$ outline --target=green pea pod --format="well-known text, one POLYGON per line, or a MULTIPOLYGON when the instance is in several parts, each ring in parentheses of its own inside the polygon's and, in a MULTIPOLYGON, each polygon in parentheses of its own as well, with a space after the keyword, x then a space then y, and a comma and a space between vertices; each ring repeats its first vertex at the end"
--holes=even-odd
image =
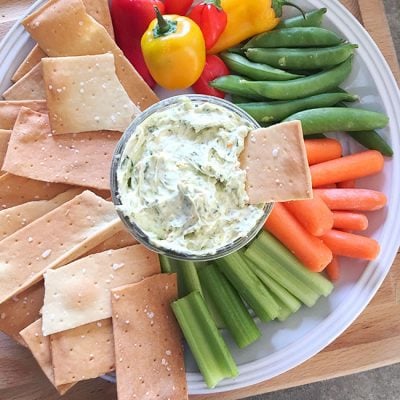
MULTIPOLYGON (((233 94, 231 94, 230 97, 231 102, 235 104, 244 103, 251 103, 256 102, 256 100, 249 97, 242 96, 233 94)), ((262 100, 265 101, 264 97, 262 100)))
POLYGON ((257 80, 274 80, 279 81, 295 79, 303 76, 302 75, 292 74, 282 70, 274 68, 264 64, 256 63, 250 61, 246 58, 238 54, 226 52, 220 54, 220 56, 231 71, 238 74, 243 75, 249 78, 257 80))
POLYGON ((250 81, 243 78, 237 80, 235 85, 240 85, 243 92, 249 93, 247 95, 256 94, 270 99, 279 100, 292 100, 306 97, 331 91, 341 84, 347 78, 351 71, 352 65, 352 57, 349 57, 345 62, 331 69, 315 74, 306 77, 288 81, 250 81))
POLYGON ((268 31, 255 36, 247 42, 244 48, 276 48, 323 47, 339 45, 345 41, 334 32, 320 27, 295 27, 293 28, 287 28, 268 31))
POLYGON ((390 157, 393 156, 393 150, 391 147, 376 131, 370 130, 371 131, 348 132, 346 133, 359 143, 368 149, 372 150, 376 150, 382 153, 382 155, 390 157))
POLYGON ((328 108, 319 108, 302 111, 294 114, 284 120, 285 121, 300 120, 302 124, 303 134, 306 135, 329 132, 335 132, 342 131, 349 132, 371 130, 383 128, 388 124, 389 119, 385 114, 357 108, 332 107, 328 108))
POLYGON ((339 102, 344 101, 357 101, 359 97, 348 93, 325 93, 319 95, 311 96, 306 98, 288 101, 261 102, 257 103, 246 103, 238 104, 238 106, 248 113, 260 123, 267 123, 278 122, 297 112, 309 109, 333 106, 339 102))
POLYGON ((267 48, 250 48, 246 50, 246 56, 252 61, 260 63, 264 63, 276 68, 281 68, 293 70, 304 69, 312 69, 310 70, 329 68, 341 63, 350 57, 358 46, 353 44, 344 44, 335 46, 322 48, 293 49, 285 48, 275 48, 271 49, 267 48))
POLYGON ((313 26, 317 27, 321 26, 323 18, 327 11, 326 7, 325 8, 317 9, 305 13, 305 18, 301 15, 281 20, 281 21, 277 27, 279 29, 283 28, 302 27, 313 26))
POLYGON ((227 76, 222 76, 208 83, 213 87, 226 93, 242 96, 256 100, 264 100, 266 98, 256 93, 251 89, 244 86, 241 82, 245 79, 243 77, 235 75, 225 75, 227 76))

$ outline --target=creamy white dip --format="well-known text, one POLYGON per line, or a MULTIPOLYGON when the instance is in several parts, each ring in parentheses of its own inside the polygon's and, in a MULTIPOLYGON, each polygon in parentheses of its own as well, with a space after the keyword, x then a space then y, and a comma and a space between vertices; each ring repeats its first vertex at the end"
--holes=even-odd
POLYGON ((127 142, 117 172, 117 179, 121 204, 119 209, 148 236, 150 242, 155 246, 185 254, 199 255, 214 254, 220 248, 248 234, 263 215, 263 205, 253 206, 247 204, 248 198, 245 188, 245 172, 240 167, 239 156, 243 149, 245 137, 252 129, 248 121, 224 107, 206 102, 200 103, 187 99, 153 114, 141 123, 127 142))

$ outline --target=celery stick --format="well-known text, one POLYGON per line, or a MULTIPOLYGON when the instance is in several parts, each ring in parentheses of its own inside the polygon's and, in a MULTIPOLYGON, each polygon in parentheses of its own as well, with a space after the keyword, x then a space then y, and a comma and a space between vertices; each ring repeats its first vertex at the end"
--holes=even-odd
POLYGON ((262 231, 249 247, 250 250, 254 243, 262 254, 267 253, 288 271, 304 283, 315 292, 326 297, 331 293, 334 287, 332 283, 321 274, 312 272, 302 265, 294 255, 290 251, 268 232, 262 231))
POLYGON ((235 252, 225 257, 215 260, 214 262, 220 269, 220 270, 227 278, 247 303, 254 311, 261 321, 267 322, 277 317, 280 309, 278 305, 274 300, 268 290, 249 267, 244 260, 239 252, 235 252))
POLYGON ((171 273, 176 272, 174 264, 175 260, 163 255, 159 254, 159 259, 162 273, 171 273))
POLYGON ((238 368, 227 346, 219 332, 206 306, 203 298, 199 292, 195 291, 171 304, 173 311, 182 330, 184 336, 189 346, 207 385, 210 389, 214 387, 223 379, 238 376, 238 368))
POLYGON ((268 288, 275 299, 279 299, 278 304, 282 306, 283 303, 287 309, 289 309, 291 313, 297 312, 301 306, 301 302, 286 289, 278 283, 272 278, 263 270, 256 265, 250 260, 245 260, 253 271, 264 284, 268 288))
POLYGON ((283 303, 281 299, 273 293, 271 291, 271 294, 275 300, 280 306, 281 307, 277 319, 282 322, 286 320, 289 316, 293 314, 290 308, 284 303, 283 303))
POLYGON ((208 292, 227 328, 238 346, 238 347, 243 348, 249 345, 261 337, 261 333, 242 301, 238 293, 227 279, 219 270, 217 266, 211 265, 200 269, 199 274, 200 281, 204 290, 208 292))

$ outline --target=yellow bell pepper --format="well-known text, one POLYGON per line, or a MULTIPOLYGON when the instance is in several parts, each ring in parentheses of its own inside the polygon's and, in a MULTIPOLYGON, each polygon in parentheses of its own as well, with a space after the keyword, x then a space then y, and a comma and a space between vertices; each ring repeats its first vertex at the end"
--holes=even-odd
POLYGON ((210 49, 209 53, 214 54, 218 53, 238 44, 247 39, 260 33, 271 30, 277 26, 280 21, 283 5, 289 5, 299 9, 303 13, 300 8, 293 4, 283 0, 222 0, 221 5, 227 16, 227 25, 225 29, 215 45, 210 49))
POLYGON ((205 66, 206 53, 205 42, 201 31, 197 24, 187 17, 176 15, 161 15, 156 7, 157 18, 151 22, 147 30, 142 37, 141 44, 143 54, 145 62, 154 80, 161 86, 169 90, 184 89, 189 87, 198 80, 205 66))

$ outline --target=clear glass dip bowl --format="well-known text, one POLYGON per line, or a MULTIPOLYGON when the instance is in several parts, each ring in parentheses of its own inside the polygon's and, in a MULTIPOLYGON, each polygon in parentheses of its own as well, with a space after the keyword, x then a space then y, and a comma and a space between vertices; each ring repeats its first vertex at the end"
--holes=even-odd
POLYGON ((208 102, 222 107, 237 114, 242 118, 248 121, 254 129, 261 127, 251 116, 231 102, 225 100, 210 96, 191 94, 170 97, 155 104, 139 115, 130 125, 126 130, 117 145, 113 156, 111 168, 111 186, 112 200, 116 208, 118 214, 128 230, 139 242, 151 250, 163 255, 176 259, 198 261, 208 261, 222 257, 238 250, 244 246, 255 237, 262 227, 265 221, 272 209, 272 203, 266 203, 263 208, 263 214, 250 231, 244 236, 238 238, 232 242, 209 253, 201 254, 183 253, 155 245, 143 230, 120 211, 118 206, 122 204, 119 194, 117 171, 121 162, 125 147, 133 133, 140 124, 153 114, 173 106, 180 102, 185 98, 195 102, 201 103, 208 102))

